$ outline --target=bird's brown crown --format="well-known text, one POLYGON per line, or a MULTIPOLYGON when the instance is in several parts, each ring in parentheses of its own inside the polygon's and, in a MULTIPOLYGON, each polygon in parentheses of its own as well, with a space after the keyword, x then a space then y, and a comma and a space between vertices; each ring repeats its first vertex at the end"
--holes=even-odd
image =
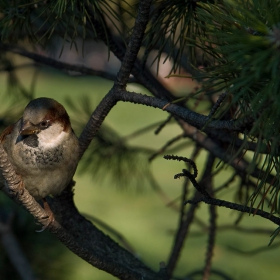
POLYGON ((70 122, 69 117, 64 107, 59 103, 53 99, 44 97, 43 97, 32 100, 28 105, 27 105, 24 111, 23 116, 23 121, 27 120, 35 125, 44 120, 48 120, 52 123, 56 122, 60 122, 61 124, 64 128, 64 130, 67 130, 70 126, 70 122))

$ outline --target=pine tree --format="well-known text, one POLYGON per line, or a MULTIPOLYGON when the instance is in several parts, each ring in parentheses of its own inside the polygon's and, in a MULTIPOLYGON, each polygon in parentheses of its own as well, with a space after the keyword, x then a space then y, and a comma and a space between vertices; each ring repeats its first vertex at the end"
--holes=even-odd
MULTIPOLYGON (((95 108, 90 108, 90 97, 83 97, 77 102, 69 96, 67 101, 72 110, 76 131, 81 132, 79 137, 82 169, 87 172, 94 170, 94 176, 108 177, 122 185, 128 185, 132 180, 151 185, 160 193, 160 188, 154 178, 149 163, 156 157, 179 161, 186 168, 174 175, 174 179, 183 178, 181 198, 171 204, 178 208, 178 224, 175 230, 172 249, 168 256, 163 256, 167 261, 155 272, 97 228, 86 220, 75 207, 71 187, 60 196, 48 199, 57 220, 50 224, 46 224, 46 211, 26 192, 18 192, 20 179, 10 167, 4 149, 0 147, 0 166, 10 189, 21 205, 73 252, 92 265, 120 279, 172 279, 176 274, 175 269, 192 224, 199 220, 196 210, 203 202, 207 204, 210 218, 206 227, 208 235, 204 268, 191 273, 179 279, 193 279, 198 275, 204 279, 211 279, 211 273, 228 280, 222 269, 212 269, 213 255, 218 229, 217 207, 228 208, 240 213, 233 230, 245 230, 239 224, 245 213, 266 219, 277 225, 269 243, 270 245, 280 232, 279 205, 280 173, 278 149, 280 130, 276 127, 280 117, 279 77, 280 49, 280 4, 278 0, 216 0, 118 1, 95 0, 81 1, 69 0, 24 1, 0 1, 0 67, 7 77, 6 103, 11 103, 7 110, 1 109, 1 123, 2 129, 17 119, 24 104, 35 96, 36 74, 30 90, 25 89, 15 71, 30 64, 16 64, 15 55, 30 59, 32 68, 42 64, 67 73, 75 72, 83 75, 103 77, 114 82, 112 87, 95 108), (112 108, 119 105, 120 101, 149 106, 168 113, 168 118, 157 125, 156 135, 165 130, 170 132, 170 140, 155 151, 128 145, 121 133, 103 123, 112 108), (121 64, 116 74, 62 61, 40 54, 38 50, 49 53, 58 47, 61 56, 69 46, 83 55, 86 44, 91 40, 103 42, 108 50, 108 58, 117 57, 121 64), (179 96, 152 73, 150 68, 154 65, 160 70, 162 57, 173 65, 167 78, 192 79, 199 85, 190 92, 186 90, 179 96), (139 88, 139 92, 132 92, 127 89, 129 83, 137 83, 150 92, 147 96, 139 88), (177 135, 172 135, 169 123, 175 124, 182 131, 177 135), (204 165, 200 167, 196 164, 202 151, 206 154, 204 165), (234 192, 236 198, 223 200, 221 193, 234 192), (192 154, 187 157, 185 148, 188 142, 192 142, 192 154), (223 185, 216 185, 215 180, 224 177, 223 185)), ((0 225, 7 224, 7 215, 3 213, 0 225)), ((136 133, 137 136, 156 127, 152 126, 136 133)), ((3 203, 0 214, 8 207, 3 203)), ((259 229, 252 229, 253 234, 259 229)))

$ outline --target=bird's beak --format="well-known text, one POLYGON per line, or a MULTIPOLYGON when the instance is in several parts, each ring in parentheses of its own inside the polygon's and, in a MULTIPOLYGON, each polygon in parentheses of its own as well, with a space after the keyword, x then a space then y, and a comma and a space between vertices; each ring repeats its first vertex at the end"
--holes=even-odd
POLYGON ((19 134, 22 135, 28 135, 37 134, 39 131, 38 127, 37 127, 28 121, 23 121, 21 127, 19 134))

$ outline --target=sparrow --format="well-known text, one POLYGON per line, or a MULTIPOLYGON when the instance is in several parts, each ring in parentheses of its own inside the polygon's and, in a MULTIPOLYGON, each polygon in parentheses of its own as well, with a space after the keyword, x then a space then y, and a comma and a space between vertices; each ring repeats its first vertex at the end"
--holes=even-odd
POLYGON ((79 145, 78 140, 71 126, 69 117, 64 107, 59 103, 53 99, 44 97, 32 100, 26 107, 21 118, 14 124, 6 128, 0 136, 0 141, 8 156, 10 162, 14 168, 15 172, 22 178, 23 185, 36 200, 45 199, 45 197, 50 195, 55 196, 61 193, 71 181, 76 170, 79 159, 79 145))

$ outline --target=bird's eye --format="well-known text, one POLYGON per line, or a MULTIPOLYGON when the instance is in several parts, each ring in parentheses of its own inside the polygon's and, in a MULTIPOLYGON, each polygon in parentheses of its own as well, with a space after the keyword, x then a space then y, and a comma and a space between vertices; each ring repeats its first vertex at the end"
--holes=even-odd
POLYGON ((43 130, 44 129, 48 127, 49 127, 49 120, 43 120, 42 122, 41 120, 40 126, 43 130))

